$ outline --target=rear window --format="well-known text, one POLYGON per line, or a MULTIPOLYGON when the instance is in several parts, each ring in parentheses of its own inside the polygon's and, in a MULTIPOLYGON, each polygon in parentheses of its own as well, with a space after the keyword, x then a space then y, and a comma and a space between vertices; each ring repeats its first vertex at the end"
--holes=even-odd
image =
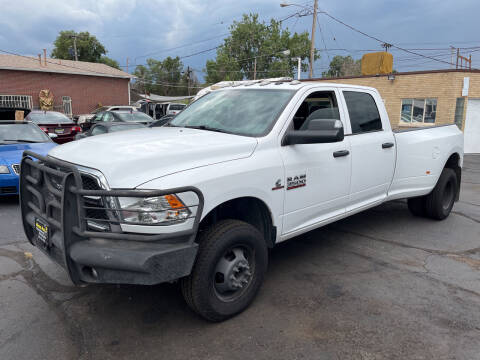
POLYGON ((357 134, 365 132, 382 130, 382 125, 381 120, 375 100, 370 94, 366 93, 351 91, 345 91, 343 92, 349 114, 352 130, 352 134, 357 134))
POLYGON ((182 110, 184 109, 186 105, 182 104, 172 104, 169 106, 169 110, 182 110))
POLYGON ((47 111, 45 112, 34 112, 30 113, 27 117, 28 120, 33 122, 37 124, 52 124, 69 123, 73 123, 71 122, 73 121, 63 114, 56 112, 47 111))

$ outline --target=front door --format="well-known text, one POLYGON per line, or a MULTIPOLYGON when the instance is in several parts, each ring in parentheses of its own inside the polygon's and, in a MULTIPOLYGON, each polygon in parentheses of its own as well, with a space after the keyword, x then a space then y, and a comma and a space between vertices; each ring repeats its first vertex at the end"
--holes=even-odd
MULTIPOLYGON (((350 173, 351 161, 349 140, 347 136, 343 141, 334 143, 306 144, 301 144, 282 146, 280 150, 285 169, 285 192, 283 234, 284 239, 294 235, 298 231, 308 228, 314 228, 320 224, 345 213, 350 186, 350 173)), ((308 115, 322 108, 325 118, 335 118, 341 120, 345 128, 344 114, 339 110, 336 91, 327 89, 323 91, 312 91, 307 94, 299 106, 289 124, 289 129, 300 130, 308 115)))

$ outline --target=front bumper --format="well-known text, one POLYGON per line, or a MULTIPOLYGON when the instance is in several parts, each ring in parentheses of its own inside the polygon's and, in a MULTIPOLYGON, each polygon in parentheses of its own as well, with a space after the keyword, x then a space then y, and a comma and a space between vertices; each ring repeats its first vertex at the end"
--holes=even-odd
POLYGON ((0 196, 15 195, 19 194, 18 193, 19 180, 19 176, 13 173, 9 173, 11 174, 0 174, 0 196))
POLYGON ((141 190, 109 190, 105 189, 91 190, 85 189, 79 170, 72 164, 26 151, 22 160, 20 182, 20 201, 24 230, 30 242, 39 248, 52 259, 66 269, 72 281, 77 284, 84 282, 97 283, 155 284, 178 279, 187 275, 191 272, 198 248, 195 239, 203 206, 203 196, 198 189, 191 187, 149 191, 141 190), (116 197, 149 197, 184 192, 194 192, 198 199, 198 204, 188 204, 197 207, 192 228, 174 233, 150 234, 125 233, 120 230, 122 222, 113 216, 116 210, 108 205, 113 203, 107 200, 116 197), (108 224, 108 231, 94 231, 89 227, 88 198, 101 198, 105 207, 97 207, 95 211, 104 211, 112 215, 102 221, 108 224), (48 244, 39 238, 36 228, 37 219, 48 225, 48 244))

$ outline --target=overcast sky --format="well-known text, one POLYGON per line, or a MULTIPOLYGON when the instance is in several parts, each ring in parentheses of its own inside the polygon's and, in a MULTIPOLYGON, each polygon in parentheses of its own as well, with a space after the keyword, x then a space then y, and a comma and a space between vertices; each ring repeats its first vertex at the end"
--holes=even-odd
MULTIPOLYGON (((174 1, 154 0, 0 0, 0 49, 24 55, 37 55, 44 47, 50 53, 59 30, 90 31, 107 47, 108 55, 124 66, 128 57, 131 64, 143 64, 147 57, 161 59, 167 56, 185 56, 219 45, 233 20, 240 20, 242 13, 258 13, 261 19, 282 19, 300 9, 293 6, 282 8, 278 5, 284 0, 178 0, 174 1), (175 50, 167 49, 182 47, 175 50)), ((449 46, 462 47, 479 47, 472 50, 473 66, 480 67, 480 29, 478 18, 480 11, 480 0, 432 0, 412 1, 359 0, 351 1, 326 0, 319 2, 319 10, 323 10, 366 33, 404 48, 413 49, 433 48, 438 50, 412 50, 450 62, 449 46)), ((319 13, 320 32, 317 26, 316 47, 322 51, 322 58, 315 63, 315 74, 319 76, 334 55, 350 55, 359 59, 364 51, 355 51, 365 49, 380 49, 379 43, 353 31, 319 13), (331 50, 345 47, 349 51, 331 50)), ((447 64, 412 55, 394 49, 394 68, 400 71, 446 68, 447 64)), ((310 31, 312 18, 308 17, 293 17, 285 21, 282 26, 296 32, 310 31)), ((206 59, 215 57, 215 50, 204 54, 183 59, 184 64, 193 67, 201 79, 206 59)), ((297 4, 307 5, 314 3, 298 0, 297 4)))

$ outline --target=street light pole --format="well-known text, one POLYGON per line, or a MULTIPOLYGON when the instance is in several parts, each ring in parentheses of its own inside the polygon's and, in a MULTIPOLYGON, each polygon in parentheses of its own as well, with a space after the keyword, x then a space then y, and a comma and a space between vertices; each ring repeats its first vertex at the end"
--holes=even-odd
POLYGON ((297 80, 300 80, 301 74, 301 58, 299 57, 297 57, 297 80))
POLYGON ((311 42, 310 51, 309 72, 309 78, 313 78, 314 55, 315 45, 315 31, 316 27, 317 15, 318 0, 314 0, 313 19, 312 23, 311 42))

